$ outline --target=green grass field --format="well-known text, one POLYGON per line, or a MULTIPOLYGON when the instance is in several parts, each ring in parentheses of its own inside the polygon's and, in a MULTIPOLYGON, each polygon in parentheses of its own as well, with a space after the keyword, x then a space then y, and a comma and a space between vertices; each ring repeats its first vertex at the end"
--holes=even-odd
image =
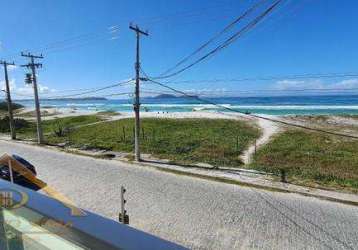
MULTIPOLYGON (((172 162, 188 164, 202 162, 217 165, 237 166, 242 164, 239 156, 244 149, 258 137, 260 133, 258 129, 242 121, 201 119, 154 119, 149 118, 142 119, 141 144, 142 153, 148 153, 160 158, 171 160, 172 162)), ((124 119, 116 121, 103 123, 77 129, 64 138, 52 136, 47 138, 50 142, 58 142, 62 140, 68 140, 72 145, 79 146, 87 145, 89 147, 128 152, 133 152, 134 144, 134 119, 124 119)))
MULTIPOLYGON (((287 130, 274 136, 270 142, 260 148, 255 156, 252 163, 246 167, 279 174, 281 169, 285 169, 290 182, 312 186, 320 186, 340 188, 358 192, 358 141, 336 137, 319 133, 313 133, 301 130, 287 130)), ((238 166, 242 165, 240 154, 261 135, 259 129, 243 121, 215 119, 164 119, 146 118, 142 120, 141 141, 141 150, 158 158, 167 159, 173 163, 182 164, 208 163, 214 166, 238 166)), ((101 121, 106 118, 102 115, 84 115, 43 121, 43 127, 46 141, 50 143, 57 143, 66 142, 75 147, 82 147, 104 149, 125 152, 133 152, 134 146, 134 119, 125 119, 86 126, 70 130, 61 136, 55 135, 54 132, 59 128, 72 128, 101 121)), ((34 122, 29 122, 26 127, 17 130, 18 138, 36 139, 36 126, 34 122)))
MULTIPOLYGON (((42 121, 43 133, 46 134, 52 133, 60 127, 66 128, 72 128, 77 126, 84 125, 100 121, 103 119, 95 115, 84 115, 82 116, 77 116, 61 118, 57 118, 55 119, 42 121)), ((35 138, 36 136, 36 123, 32 121, 31 120, 28 127, 25 127, 21 129, 18 129, 17 132, 18 138, 23 139, 28 139, 35 138)))
POLYGON ((358 141, 354 140, 344 139, 319 133, 313 133, 300 130, 289 130, 275 136, 271 142, 259 149, 250 167, 257 169, 275 173, 279 173, 280 169, 285 169, 288 174, 289 180, 298 183, 314 185, 320 185, 345 188, 354 190, 358 190, 358 141))

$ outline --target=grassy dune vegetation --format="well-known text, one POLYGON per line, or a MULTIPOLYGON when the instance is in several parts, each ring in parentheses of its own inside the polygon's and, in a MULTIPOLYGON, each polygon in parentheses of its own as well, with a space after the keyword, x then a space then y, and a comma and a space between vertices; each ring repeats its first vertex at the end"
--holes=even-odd
MULTIPOLYGON (((60 129, 70 129, 77 126, 84 125, 100 121, 102 120, 102 118, 98 116, 94 115, 85 115, 81 116, 77 116, 61 118, 57 118, 52 120, 48 120, 42 121, 42 125, 44 134, 51 134, 59 130, 60 129)), ((20 138, 24 138, 28 139, 36 137, 36 123, 33 121, 29 122, 28 121, 28 125, 22 128, 17 130, 18 137, 20 138)))
MULTIPOLYGON (((336 137, 319 133, 313 133, 301 130, 287 130, 278 134, 268 143, 260 148, 254 158, 253 163, 245 167, 279 174, 281 169, 286 169, 289 182, 313 186, 322 186, 340 188, 358 192, 358 141, 336 137)), ((166 119, 147 118, 142 119, 141 146, 142 152, 150 154, 156 157, 169 160, 174 163, 183 164, 206 163, 216 166, 238 166, 242 165, 240 158, 241 153, 261 135, 259 129, 243 121, 238 121, 218 119, 166 119)), ((125 152, 133 152, 134 144, 134 119, 125 119, 75 128, 82 125, 91 124, 105 119, 104 114, 101 115, 88 115, 69 117, 43 121, 43 127, 46 140, 50 143, 56 143, 67 142, 70 146, 103 149, 125 152)), ((36 139, 36 124, 32 121, 28 121, 16 130, 19 138, 36 139)), ((3 121, 4 130, 8 125, 8 121, 3 121)))
MULTIPOLYGON (((3 101, 0 101, 0 112, 8 112, 8 108, 7 104, 8 106, 7 102, 3 101)), ((13 110, 17 110, 23 108, 23 105, 16 103, 12 103, 12 108, 13 110)))
POLYGON ((290 181, 298 183, 314 185, 321 185, 346 188, 347 189, 358 190, 358 140, 344 139, 319 133, 315 133, 298 130, 290 130, 279 134, 269 143, 261 148, 257 153, 251 166, 257 169, 275 173, 279 173, 281 168, 286 170, 290 181))
MULTIPOLYGON (((237 166, 242 164, 239 157, 242 151, 246 149, 260 133, 258 129, 242 121, 202 119, 154 119, 149 118, 142 119, 141 144, 142 152, 151 154, 157 157, 168 159, 174 162, 188 164, 202 162, 217 165, 237 166)), ((72 132, 64 138, 52 136, 47 139, 51 142, 59 142, 59 140, 67 140, 72 144, 78 146, 86 145, 90 147, 108 149, 118 151, 133 152, 134 144, 134 119, 124 119, 119 121, 108 122, 80 128, 72 132)))

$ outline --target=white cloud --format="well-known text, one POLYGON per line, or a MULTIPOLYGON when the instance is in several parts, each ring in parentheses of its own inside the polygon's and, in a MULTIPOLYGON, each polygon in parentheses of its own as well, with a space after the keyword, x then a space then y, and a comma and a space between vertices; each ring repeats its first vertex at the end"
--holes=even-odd
MULTIPOLYGON (((27 95, 33 94, 33 86, 31 85, 25 85, 22 87, 20 87, 15 90, 15 92, 20 94, 27 95)), ((53 89, 51 89, 47 86, 40 84, 38 84, 38 93, 41 94, 47 94, 55 92, 55 90, 53 89)))
POLYGON ((9 70, 7 71, 12 71, 18 68, 17 67, 16 65, 8 65, 7 69, 9 70))
POLYGON ((225 93, 227 89, 225 88, 218 88, 214 89, 208 88, 204 88, 199 90, 197 89, 188 89, 183 91, 190 94, 199 95, 216 95, 220 96, 224 94, 225 93))
POLYGON ((273 85, 273 89, 278 90, 292 90, 307 89, 328 90, 341 89, 345 90, 346 89, 358 88, 358 79, 345 79, 347 80, 343 80, 333 83, 326 84, 319 80, 284 80, 278 81, 273 85))
POLYGON ((350 89, 354 88, 358 88, 358 79, 350 79, 346 80, 343 80, 334 84, 330 85, 332 89, 333 88, 350 89))
POLYGON ((322 89, 325 87, 324 86, 320 81, 316 80, 312 81, 298 80, 279 80, 281 81, 277 81, 274 86, 274 89, 281 90, 286 90, 305 89, 322 89))
MULTIPOLYGON (((32 96, 33 94, 33 86, 31 85, 23 85, 20 87, 17 86, 15 79, 11 79, 9 82, 9 83, 11 94, 17 98, 22 98, 25 96, 32 96)), ((38 90, 39 94, 46 94, 53 93, 56 91, 55 90, 50 88, 47 86, 40 84, 38 84, 38 90)), ((5 81, 0 81, 0 84, 1 90, 5 90, 6 89, 5 85, 5 81)))
POLYGON ((15 90, 14 92, 15 96, 16 94, 23 95, 30 95, 34 92, 33 91, 32 85, 25 85, 24 87, 20 87, 15 90))
MULTIPOLYGON (((9 83, 10 91, 17 89, 16 88, 16 86, 15 79, 11 79, 10 81, 9 79, 9 83)), ((5 82, 6 81, 0 81, 0 84, 1 90, 5 90, 6 89, 5 82)))

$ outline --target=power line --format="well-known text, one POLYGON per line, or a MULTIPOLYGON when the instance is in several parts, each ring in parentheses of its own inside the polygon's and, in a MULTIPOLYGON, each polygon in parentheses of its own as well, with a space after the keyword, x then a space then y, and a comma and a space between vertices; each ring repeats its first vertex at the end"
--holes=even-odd
POLYGON ((310 79, 331 78, 339 78, 354 77, 358 77, 358 73, 356 72, 349 72, 345 73, 329 73, 317 74, 311 73, 303 74, 289 75, 273 76, 251 77, 241 78, 219 79, 207 79, 193 80, 171 81, 171 83, 193 83, 214 82, 232 82, 253 81, 260 81, 281 80, 289 80, 310 79))
POLYGON ((218 38, 225 33, 235 26, 235 25, 251 13, 257 8, 265 1, 261 0, 243 13, 243 14, 238 17, 232 22, 228 25, 222 30, 202 45, 197 49, 192 52, 192 53, 185 57, 172 67, 167 70, 160 75, 162 76, 168 73, 184 63, 201 51, 218 38))
MULTIPOLYGON (((79 44, 75 44, 61 47, 50 50, 45 54, 50 54, 60 52, 69 50, 86 46, 87 45, 93 43, 91 44, 95 44, 93 42, 107 38, 107 37, 103 36, 105 37, 96 37, 83 42, 79 44)), ((111 39, 109 40, 113 40, 115 39, 111 39)))
MULTIPOLYGON (((119 31, 119 25, 113 24, 106 27, 106 31, 90 32, 78 35, 68 37, 61 40, 54 41, 40 47, 38 47, 31 50, 37 52, 51 51, 48 53, 53 53, 61 51, 78 47, 81 47, 81 45, 66 44, 70 42, 74 42, 87 41, 86 43, 82 44, 82 46, 87 44, 90 42, 87 40, 96 40, 98 39, 97 35, 109 33, 112 34, 119 31)), ((169 14, 160 16, 140 18, 143 22, 148 24, 162 22, 175 17, 183 17, 181 18, 190 17, 196 17, 204 15, 206 10, 216 9, 224 4, 217 4, 212 6, 211 6, 194 10, 184 11, 169 14)), ((20 50, 17 52, 15 52, 5 55, 7 57, 18 56, 22 52, 28 52, 28 50, 20 50)), ((105 36, 101 38, 106 38, 105 36)))
POLYGON ((46 97, 49 99, 54 99, 65 98, 78 96, 87 94, 94 93, 108 89, 113 88, 118 86, 122 86, 127 84, 133 81, 134 80, 131 79, 124 81, 114 84, 99 88, 92 90, 87 91, 79 93, 67 95, 58 96, 54 96, 46 97))
MULTIPOLYGON (((119 31, 119 25, 113 24, 106 27, 106 31, 90 32, 78 35, 68 37, 61 40, 55 41, 39 47, 32 49, 32 51, 45 53, 43 52, 48 51, 46 54, 51 53, 55 53, 79 47, 81 47, 99 39, 107 38, 106 36, 102 37, 98 37, 98 35, 105 34, 110 34, 114 35, 114 33, 119 31), (77 44, 72 44, 83 41, 85 43, 77 44)), ((164 21, 171 19, 175 17, 195 17, 204 15, 206 10, 215 9, 222 5, 222 4, 205 8, 201 8, 196 10, 185 11, 169 14, 168 15, 143 18, 144 22, 149 24, 152 23, 156 23, 164 21)), ((22 52, 28 52, 28 50, 20 50, 17 52, 13 52, 4 56, 9 57, 18 56, 22 52)))
MULTIPOLYGON (((73 48, 74 47, 79 47, 99 39, 107 38, 107 36, 99 36, 109 34, 113 35, 114 32, 118 32, 120 28, 116 25, 109 27, 106 28, 106 31, 92 32, 74 36, 57 41, 49 43, 49 44, 41 46, 37 48, 33 49, 33 51, 42 52, 42 53, 48 51, 48 53, 52 53, 64 50, 73 48), (79 42, 86 42, 81 44, 76 44, 79 42)), ((20 51, 5 55, 8 57, 13 56, 17 56, 19 55, 21 51, 20 51)), ((28 50, 23 51, 28 53, 28 50)))
POLYGON ((196 96, 190 95, 183 91, 178 90, 174 88, 159 82, 149 78, 145 79, 163 87, 171 90, 177 93, 179 93, 187 97, 195 99, 205 103, 209 104, 234 112, 242 114, 248 116, 273 122, 283 124, 289 126, 303 129, 333 135, 343 137, 354 139, 358 139, 358 136, 349 135, 345 134, 328 131, 321 129, 317 128, 313 128, 302 125, 286 122, 284 121, 262 116, 253 114, 249 114, 245 112, 230 108, 202 98, 196 96))
POLYGON ((54 92, 59 93, 74 92, 85 91, 94 90, 98 88, 94 88, 94 87, 92 88, 86 88, 72 89, 56 90, 54 90, 54 92))
MULTIPOLYGON (((180 18, 181 19, 191 17, 198 17, 203 15, 207 15, 207 11, 213 9, 217 10, 220 7, 224 5, 225 4, 216 4, 212 6, 202 7, 199 9, 192 10, 186 11, 181 11, 164 15, 153 17, 143 18, 135 19, 139 21, 140 21, 141 24, 146 24, 146 25, 154 23, 157 23, 169 20, 174 18, 176 19, 180 18)), ((221 13, 224 10, 220 9, 221 13)), ((231 11, 231 8, 227 9, 231 11)))
MULTIPOLYGON (((104 95, 96 96, 90 96, 93 97, 99 97, 97 98, 104 97, 121 96, 125 95, 132 96, 134 95, 133 92, 124 92, 120 93, 116 93, 104 95)), ((169 92, 153 91, 141 91, 141 93, 154 94, 158 94, 169 93, 169 92)))
POLYGON ((263 12, 246 25, 237 32, 235 33, 218 46, 209 52, 192 63, 178 70, 173 73, 166 75, 163 76, 153 77, 153 79, 163 79, 175 76, 185 71, 213 55, 224 49, 234 42, 240 37, 252 29, 262 20, 278 6, 282 0, 278 0, 263 12))
POLYGON ((309 91, 322 93, 323 92, 330 92, 334 91, 343 92, 357 91, 358 89, 358 88, 330 88, 322 89, 324 88, 318 89, 320 88, 314 89, 315 88, 309 89, 310 88, 306 89, 263 89, 243 90, 223 90, 225 89, 219 90, 221 89, 213 90, 195 90, 189 91, 189 90, 186 92, 191 92, 195 94, 202 94, 227 93, 231 93, 236 94, 234 93, 247 94, 261 92, 271 93, 280 92, 307 92, 309 91))
POLYGON ((33 96, 32 95, 28 95, 20 93, 18 93, 14 92, 13 94, 17 96, 27 97, 32 98, 33 96))
POLYGON ((80 35, 66 39, 60 41, 54 42, 45 47, 41 48, 46 50, 49 49, 57 48, 58 46, 62 46, 68 42, 75 41, 75 42, 79 41, 86 40, 99 37, 96 35, 100 34, 105 33, 105 34, 109 33, 113 34, 113 32, 117 32, 119 31, 119 27, 115 25, 116 26, 107 27, 106 31, 104 32, 103 31, 99 32, 92 32, 80 35))

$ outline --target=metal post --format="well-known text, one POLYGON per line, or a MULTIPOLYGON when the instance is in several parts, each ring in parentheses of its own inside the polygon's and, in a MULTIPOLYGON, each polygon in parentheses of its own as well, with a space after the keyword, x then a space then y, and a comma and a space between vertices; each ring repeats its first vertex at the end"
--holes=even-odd
POLYGON ((237 136, 236 141, 236 151, 239 152, 239 136, 237 136))
POLYGON ((280 169, 281 181, 281 182, 286 183, 287 183, 287 175, 285 174, 287 174, 285 169, 281 168, 283 169, 280 169))
POLYGON ((9 158, 8 163, 10 178, 10 182, 13 183, 14 183, 13 172, 11 160, 9 158))
POLYGON ((257 151, 257 141, 255 138, 254 151, 254 155, 256 155, 257 151))
POLYGON ((124 197, 124 192, 125 194, 126 190, 122 185, 121 188, 121 211, 119 215, 119 221, 124 224, 129 224, 129 216, 127 214, 127 210, 126 212, 125 207, 126 201, 124 197))
POLYGON ((121 219, 123 224, 125 220, 125 203, 124 194, 126 190, 125 189, 122 185, 121 188, 121 219))

